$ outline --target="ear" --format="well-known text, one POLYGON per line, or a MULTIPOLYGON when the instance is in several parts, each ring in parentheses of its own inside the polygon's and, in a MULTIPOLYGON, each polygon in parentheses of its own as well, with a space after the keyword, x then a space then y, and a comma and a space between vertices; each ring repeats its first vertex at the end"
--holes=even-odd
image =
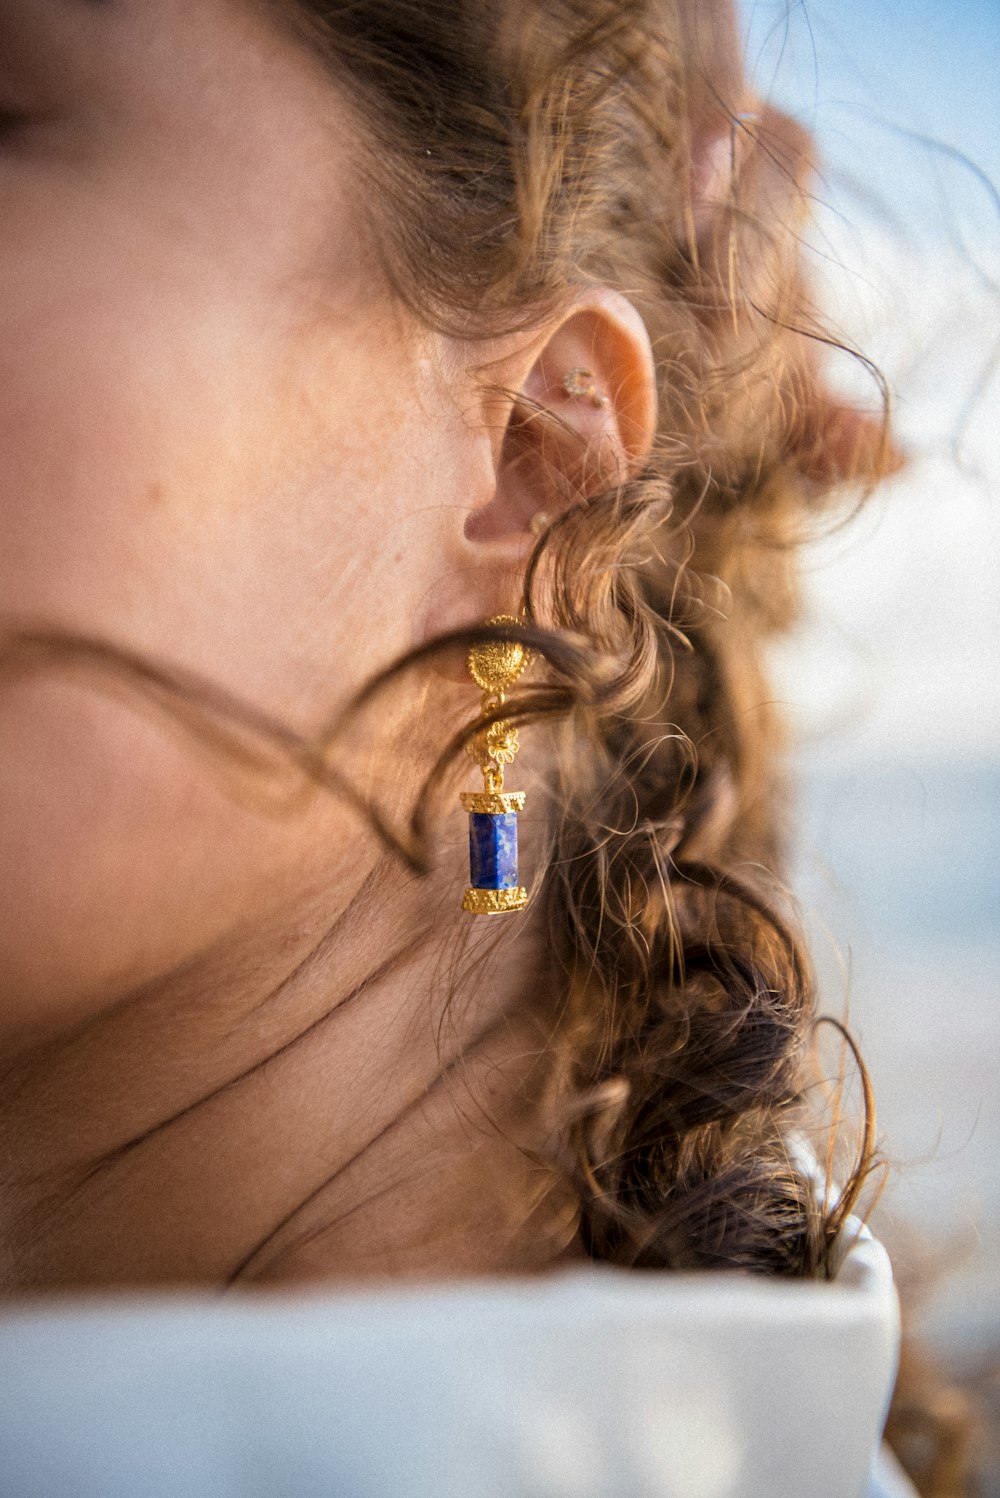
MULTIPOLYGON (((541 530, 567 508, 632 477, 641 469, 653 442, 656 426, 655 368, 650 341, 642 319, 630 302, 609 288, 584 288, 548 324, 482 344, 461 347, 465 394, 460 397, 467 448, 466 476, 454 510, 455 524, 443 570, 430 590, 418 637, 426 640, 519 609, 525 570, 541 530)), ((466 682, 464 656, 439 660, 435 668, 441 675, 466 682)))
POLYGON ((486 375, 500 404, 502 440, 496 453, 495 490, 487 502, 470 510, 463 526, 468 543, 492 554, 492 564, 526 562, 539 531, 571 505, 628 480, 640 469, 650 449, 656 429, 655 369, 650 341, 641 316, 627 299, 606 287, 585 290, 531 348, 518 350, 521 359, 505 372, 517 382, 503 386, 494 367, 486 375))

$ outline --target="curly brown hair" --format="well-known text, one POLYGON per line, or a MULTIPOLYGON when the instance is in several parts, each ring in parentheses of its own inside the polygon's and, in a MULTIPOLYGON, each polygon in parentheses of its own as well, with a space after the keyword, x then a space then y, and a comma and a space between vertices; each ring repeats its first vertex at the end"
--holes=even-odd
MULTIPOLYGON (((799 246, 814 175, 809 139, 797 125, 748 93, 730 0, 508 0, 494 4, 393 0, 275 0, 272 7, 320 52, 362 119, 357 162, 371 234, 397 293, 429 324, 474 336, 528 325, 591 281, 624 290, 642 313, 657 357, 659 440, 641 475, 608 491, 563 494, 533 553, 524 586, 525 638, 553 668, 545 686, 524 687, 502 711, 515 724, 558 720, 545 911, 563 997, 567 1092, 592 1104, 568 1108, 567 1162, 580 1198, 582 1239, 594 1257, 637 1266, 726 1266, 795 1275, 829 1272, 832 1248, 872 1162, 872 1128, 835 1206, 823 1206, 789 1143, 807 1117, 804 1096, 814 1014, 809 970, 780 893, 785 853, 780 719, 769 703, 761 647, 795 618, 794 548, 806 521, 843 482, 871 482, 893 464, 885 405, 876 421, 835 403, 822 388, 820 354, 830 340, 807 294, 799 246)), ((431 783, 469 740, 471 727, 449 744, 431 783)), ((523 405, 515 422, 552 419, 523 405)))

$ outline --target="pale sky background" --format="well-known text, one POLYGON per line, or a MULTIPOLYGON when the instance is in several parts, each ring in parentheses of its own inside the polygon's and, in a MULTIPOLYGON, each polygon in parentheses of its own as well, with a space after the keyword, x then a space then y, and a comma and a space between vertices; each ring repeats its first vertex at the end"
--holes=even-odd
MULTIPOLYGON (((774 0, 743 0, 741 7, 749 63, 759 89, 786 105, 814 131, 832 168, 850 173, 881 203, 895 207, 910 219, 914 203, 929 211, 936 198, 939 215, 944 205, 937 191, 958 170, 947 167, 947 151, 962 151, 995 183, 1000 182, 1000 143, 996 129, 1000 87, 1000 7, 993 0, 774 0), (933 182, 933 157, 921 161, 910 149, 905 132, 927 135, 942 148, 940 181, 933 182)), ((995 215, 990 229, 995 240, 998 228, 995 215)))
MULTIPOLYGON (((1000 344, 1000 5, 996 0, 858 0, 744 0, 742 7, 749 65, 759 89, 801 119, 817 138, 823 163, 813 260, 836 325, 884 368, 895 391, 898 430, 914 458, 911 469, 841 535, 816 549, 808 561, 809 625, 779 658, 781 692, 794 708, 808 750, 835 757, 996 758, 1000 753, 1000 380, 995 376, 1000 344)), ((833 376, 870 400, 872 388, 841 358, 833 376)))
MULTIPOLYGON (((874 1079, 882 1144, 893 1173, 874 1220, 899 1269, 929 1260, 938 1287, 923 1329, 963 1378, 996 1365, 1000 1346, 1000 459, 1000 0, 741 0, 749 61, 757 87, 811 128, 824 160, 816 225, 810 235, 813 268, 835 328, 879 362, 894 389, 898 433, 912 456, 911 468, 870 500, 858 519, 805 554, 808 619, 777 655, 777 689, 798 727, 800 796, 794 887, 809 928, 823 1011, 848 1017, 874 1079)), ((873 390, 842 355, 830 372, 837 382, 869 401, 873 390)), ((994 1430, 993 1483, 982 1492, 1000 1498, 1000 1430, 994 1430)))

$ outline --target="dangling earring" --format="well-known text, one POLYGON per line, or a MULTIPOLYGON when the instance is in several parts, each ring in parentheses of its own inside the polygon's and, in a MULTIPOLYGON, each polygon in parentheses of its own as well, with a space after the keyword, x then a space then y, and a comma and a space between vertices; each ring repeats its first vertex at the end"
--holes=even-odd
MULTIPOLYGON (((469 813, 470 885, 465 892, 461 908, 473 914, 499 913, 523 909, 528 898, 526 889, 518 884, 517 813, 523 809, 526 793, 503 791, 504 766, 511 764, 519 748, 517 728, 502 720, 488 724, 469 742, 468 749, 483 771, 484 791, 461 793, 461 804, 469 813)), ((498 640, 475 645, 469 651, 468 670, 483 692, 481 711, 484 718, 505 702, 505 688, 514 683, 531 661, 531 652, 517 640, 498 640)), ((496 615, 487 624, 518 626, 520 621, 511 615, 496 615)))

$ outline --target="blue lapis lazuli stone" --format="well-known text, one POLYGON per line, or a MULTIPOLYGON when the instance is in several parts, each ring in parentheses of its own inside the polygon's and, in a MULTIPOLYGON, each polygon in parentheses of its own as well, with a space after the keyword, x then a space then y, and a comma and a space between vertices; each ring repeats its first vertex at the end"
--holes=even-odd
POLYGON ((475 813, 470 813, 470 883, 476 889, 504 889, 518 886, 517 813, 475 813))

